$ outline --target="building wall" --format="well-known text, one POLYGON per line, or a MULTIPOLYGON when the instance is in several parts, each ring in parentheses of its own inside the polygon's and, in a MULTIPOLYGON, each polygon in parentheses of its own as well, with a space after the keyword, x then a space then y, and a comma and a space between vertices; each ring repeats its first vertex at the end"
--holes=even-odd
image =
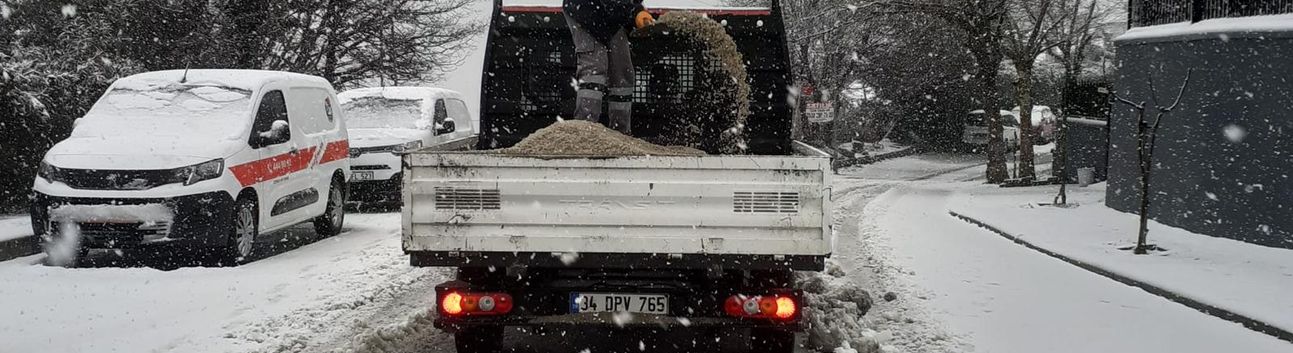
MULTIPOLYGON (((1194 71, 1178 108, 1163 118, 1154 159, 1156 168, 1151 179, 1152 217, 1162 223, 1205 234, 1271 246, 1293 248, 1293 130, 1293 29, 1284 31, 1255 33, 1232 31, 1118 40, 1119 67, 1115 90, 1120 97, 1153 104, 1150 91, 1151 77, 1160 104, 1169 106, 1189 69, 1194 71)), ((1138 207, 1136 143, 1136 112, 1124 105, 1115 103, 1110 116, 1110 157, 1107 206, 1126 212, 1136 212, 1138 207)), ((1156 112, 1147 109, 1150 118, 1156 112)))

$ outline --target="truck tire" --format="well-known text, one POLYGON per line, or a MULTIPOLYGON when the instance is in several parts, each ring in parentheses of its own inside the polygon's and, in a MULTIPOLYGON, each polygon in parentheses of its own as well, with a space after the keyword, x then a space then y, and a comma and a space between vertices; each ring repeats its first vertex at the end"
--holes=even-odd
POLYGON ((775 329, 763 329, 757 328, 751 330, 751 353, 790 353, 794 352, 795 344, 795 332, 775 329))
POLYGON ((341 232, 344 221, 346 200, 344 183, 334 179, 329 191, 327 202, 324 213, 313 220, 314 227, 318 235, 322 237, 329 237, 337 235, 341 232))
POLYGON ((455 333, 455 345, 457 353, 474 353, 497 352, 502 351, 503 333, 503 327, 494 327, 478 327, 466 329, 455 333))

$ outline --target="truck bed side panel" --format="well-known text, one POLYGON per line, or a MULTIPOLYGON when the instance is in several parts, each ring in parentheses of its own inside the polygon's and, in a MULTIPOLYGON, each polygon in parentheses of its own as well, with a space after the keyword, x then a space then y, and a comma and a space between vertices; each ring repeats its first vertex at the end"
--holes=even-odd
POLYGON ((749 156, 684 157, 641 157, 590 159, 545 159, 477 153, 423 153, 408 155, 405 177, 405 250, 411 252, 573 252, 689 254, 788 255, 826 256, 831 253, 832 241, 829 226, 829 191, 824 189, 829 175, 829 160, 822 158, 749 156))

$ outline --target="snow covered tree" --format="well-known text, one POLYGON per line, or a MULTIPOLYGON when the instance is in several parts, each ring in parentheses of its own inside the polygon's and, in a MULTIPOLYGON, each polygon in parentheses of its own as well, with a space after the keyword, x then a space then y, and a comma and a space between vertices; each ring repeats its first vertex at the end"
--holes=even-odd
MULTIPOLYGON (((994 105, 997 82, 1000 66, 1003 59, 1002 42, 1007 12, 1007 3, 1011 0, 885 0, 886 6, 897 11, 911 11, 929 14, 941 18, 961 30, 964 38, 960 43, 971 55, 976 68, 972 76, 974 84, 972 105, 989 112, 1000 109, 994 105)), ((1001 122, 995 114, 987 114, 988 120, 989 136, 987 150, 989 161, 986 171, 986 176, 989 183, 1000 183, 1006 179, 1005 147, 1002 140, 1004 130, 1001 122)))
MULTIPOLYGON (((472 0, 330 0, 321 5, 316 0, 289 0, 278 4, 283 12, 275 14, 262 24, 256 20, 243 20, 239 34, 259 24, 255 32, 269 39, 259 66, 271 69, 308 73, 324 77, 338 87, 354 86, 364 82, 391 84, 435 81, 444 73, 461 62, 463 52, 468 48, 470 36, 483 29, 483 25, 467 22, 471 17, 460 14, 472 0)), ((257 12, 231 14, 236 18, 254 17, 257 12)))
POLYGON ((32 1, 8 6, 8 18, 0 22, 0 32, 7 34, 0 38, 0 103, 0 141, 5 141, 0 155, 0 211, 15 212, 25 207, 32 179, 46 150, 56 142, 65 138, 70 132, 73 120, 81 116, 116 78, 138 70, 135 65, 104 50, 98 36, 107 28, 103 17, 89 15, 66 3, 32 1))
POLYGON ((1013 0, 1008 3, 1002 47, 1005 56, 1009 59, 1016 72, 1015 98, 1019 111, 1018 115, 1020 128, 1019 155, 1019 178, 1028 180, 1035 179, 1033 143, 1036 138, 1032 123, 1032 111, 1034 104, 1035 70, 1038 57, 1063 43, 1062 35, 1064 26, 1074 14, 1066 11, 1064 0, 1013 0))
POLYGON ((1060 44, 1054 47, 1050 54, 1060 62, 1064 67, 1058 140, 1054 155, 1055 174, 1060 180, 1060 190, 1055 199, 1055 204, 1067 204, 1068 167, 1067 124, 1068 118, 1075 110, 1079 76, 1083 75, 1083 68, 1094 50, 1100 48, 1093 45, 1100 36, 1102 29, 1100 25, 1108 21, 1112 13, 1112 7, 1102 7, 1099 0, 1063 0, 1062 10, 1069 13, 1068 19, 1059 30, 1060 44))
MULTIPOLYGON (((970 54, 959 46, 964 37, 960 28, 927 13, 892 7, 887 0, 787 0, 779 2, 786 15, 790 51, 798 79, 813 85, 818 93, 839 97, 853 86, 866 90, 871 99, 845 111, 831 129, 836 136, 851 138, 862 135, 882 136, 896 126, 902 136, 917 136, 928 145, 951 147, 959 140, 960 117, 970 110, 968 98, 974 96, 977 86, 966 80, 974 72, 970 54)), ((742 6, 769 6, 769 0, 736 0, 727 3, 742 6)), ((836 104, 837 108, 844 108, 846 104, 836 104)))

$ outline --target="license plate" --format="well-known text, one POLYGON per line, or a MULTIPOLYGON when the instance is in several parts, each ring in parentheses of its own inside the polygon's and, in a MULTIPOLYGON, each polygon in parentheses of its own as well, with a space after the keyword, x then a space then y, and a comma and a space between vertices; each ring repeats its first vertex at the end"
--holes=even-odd
POLYGON ((651 294, 598 293, 572 293, 570 297, 570 313, 620 312, 625 312, 664 315, 669 313, 667 295, 651 294))
POLYGON ((351 181, 369 181, 374 180, 374 172, 368 171, 356 171, 352 173, 351 181))

